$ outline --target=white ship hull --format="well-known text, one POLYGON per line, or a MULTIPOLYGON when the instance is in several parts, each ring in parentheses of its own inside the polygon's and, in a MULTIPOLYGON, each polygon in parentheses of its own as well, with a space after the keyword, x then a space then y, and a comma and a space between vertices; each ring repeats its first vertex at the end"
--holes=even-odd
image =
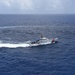
POLYGON ((45 38, 42 38, 36 41, 32 42, 29 43, 30 46, 34 46, 45 45, 55 43, 57 42, 58 38, 49 39, 44 37, 45 38))

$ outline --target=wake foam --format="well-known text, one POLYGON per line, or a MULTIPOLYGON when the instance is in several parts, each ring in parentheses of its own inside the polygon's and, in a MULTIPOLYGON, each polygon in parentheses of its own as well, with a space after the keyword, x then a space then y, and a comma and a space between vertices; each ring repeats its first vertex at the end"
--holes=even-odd
POLYGON ((9 48, 13 48, 24 47, 29 47, 30 45, 26 43, 13 44, 7 43, 0 43, 0 48, 5 47, 9 48))

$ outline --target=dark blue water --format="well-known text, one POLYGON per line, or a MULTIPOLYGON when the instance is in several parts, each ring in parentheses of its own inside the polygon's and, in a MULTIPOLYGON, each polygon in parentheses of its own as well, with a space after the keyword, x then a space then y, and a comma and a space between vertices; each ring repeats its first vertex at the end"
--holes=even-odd
POLYGON ((0 75, 75 75, 75 15, 0 15, 0 75), (47 37, 49 38, 53 38, 54 37, 59 38, 58 41, 58 43, 47 45, 42 46, 28 47, 22 47, 12 48, 11 49, 10 44, 14 45, 15 44, 23 43, 30 40, 35 40, 39 38, 40 36, 40 34, 42 34, 47 37), (8 47, 7 43, 8 44, 9 42, 9 47, 8 47), (4 46, 1 46, 2 45, 4 46))

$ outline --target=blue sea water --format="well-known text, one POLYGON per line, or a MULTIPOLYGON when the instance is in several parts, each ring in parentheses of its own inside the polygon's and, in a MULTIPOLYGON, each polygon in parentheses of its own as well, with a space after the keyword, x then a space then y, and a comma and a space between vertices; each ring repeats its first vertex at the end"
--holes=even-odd
POLYGON ((75 15, 0 15, 0 75, 75 75, 75 15), (26 43, 27 41, 34 40, 38 39, 40 36, 40 34, 42 34, 47 37, 49 38, 53 38, 54 37, 58 38, 58 42, 54 44, 39 46, 32 47, 20 46, 19 43, 22 44, 26 43))

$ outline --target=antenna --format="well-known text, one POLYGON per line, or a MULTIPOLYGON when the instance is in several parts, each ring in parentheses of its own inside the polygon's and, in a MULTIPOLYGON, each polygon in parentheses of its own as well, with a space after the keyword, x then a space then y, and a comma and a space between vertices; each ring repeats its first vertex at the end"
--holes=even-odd
POLYGON ((43 35, 41 33, 41 38, 43 38, 43 35))

